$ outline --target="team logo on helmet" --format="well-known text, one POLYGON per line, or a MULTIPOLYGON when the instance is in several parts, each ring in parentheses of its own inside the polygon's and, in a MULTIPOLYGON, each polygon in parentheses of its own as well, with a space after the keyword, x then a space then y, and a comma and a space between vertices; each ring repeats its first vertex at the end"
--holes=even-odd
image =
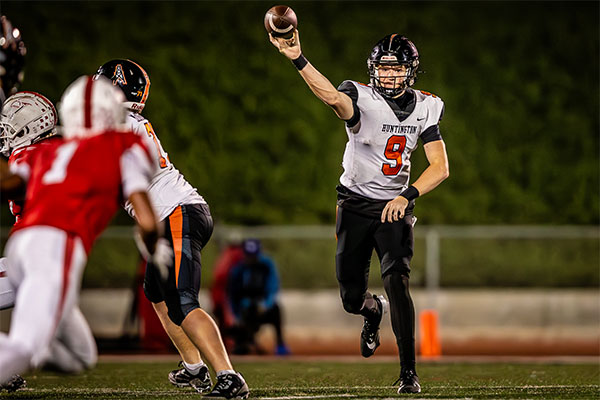
POLYGON ((16 109, 21 109, 19 108, 23 107, 23 103, 20 100, 16 100, 10 104, 10 107, 16 109))
POLYGON ((116 84, 123 85, 127 85, 127 83, 123 69, 121 64, 117 64, 112 78, 110 79, 113 81, 113 85, 118 85, 116 84))

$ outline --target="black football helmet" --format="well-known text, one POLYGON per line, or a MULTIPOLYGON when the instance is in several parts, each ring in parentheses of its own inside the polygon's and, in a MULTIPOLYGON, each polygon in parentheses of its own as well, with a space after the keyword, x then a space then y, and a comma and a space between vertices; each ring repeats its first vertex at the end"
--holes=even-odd
POLYGON ((1 85, 0 92, 0 108, 3 101, 9 96, 17 92, 18 87, 22 81, 24 76, 23 69, 25 60, 26 48, 21 36, 19 29, 13 27, 11 23, 6 16, 0 16, 0 81, 1 85))
POLYGON ((403 36, 396 34, 387 35, 377 43, 372 50, 367 62, 371 85, 379 92, 386 97, 395 97, 402 93, 407 87, 411 87, 416 82, 419 63, 419 55, 416 47, 410 40, 403 36), (381 84, 378 69, 380 65, 404 65, 407 69, 407 75, 403 82, 395 84, 393 88, 386 88, 381 84))
POLYGON ((127 100, 124 104, 127 108, 135 112, 142 112, 149 94, 150 80, 145 70, 139 65, 131 60, 121 59, 116 59, 108 62, 99 67, 96 76, 102 75, 108 77, 113 83, 113 85, 118 85, 123 91, 127 100))

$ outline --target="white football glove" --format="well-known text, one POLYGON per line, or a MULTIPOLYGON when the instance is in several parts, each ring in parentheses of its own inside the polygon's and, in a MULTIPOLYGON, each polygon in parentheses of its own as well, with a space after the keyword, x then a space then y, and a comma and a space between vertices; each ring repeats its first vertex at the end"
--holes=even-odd
POLYGON ((134 238, 135 242, 141 254, 145 260, 156 267, 163 281, 166 281, 168 277, 169 269, 173 264, 173 251, 168 240, 164 238, 159 238, 156 244, 154 253, 150 254, 138 231, 135 231, 134 238))

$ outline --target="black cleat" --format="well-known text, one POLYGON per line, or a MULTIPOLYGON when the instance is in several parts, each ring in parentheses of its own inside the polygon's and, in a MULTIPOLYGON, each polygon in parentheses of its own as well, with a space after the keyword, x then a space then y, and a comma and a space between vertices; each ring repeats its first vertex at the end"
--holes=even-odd
POLYGON ((382 296, 373 295, 374 298, 379 306, 379 314, 377 319, 370 321, 365 317, 360 339, 360 348, 362 356, 366 358, 374 354, 375 351, 380 344, 379 328, 384 314, 387 312, 388 304, 387 300, 382 296))
POLYGON ((235 374, 225 374, 217 377, 217 382, 211 392, 204 396, 209 397, 223 398, 230 399, 247 399, 249 395, 249 389, 241 374, 237 373, 235 374))
POLYGON ((407 371, 402 371, 399 379, 400 385, 398 389, 398 394, 409 393, 421 393, 421 388, 417 374, 414 370, 405 370, 407 371))
POLYGON ((207 365, 202 366, 197 374, 195 375, 186 370, 182 362, 179 363, 180 369, 172 370, 168 375, 169 382, 178 387, 186 387, 190 386, 200 393, 208 392, 211 389, 212 383, 207 365))
POLYGON ((19 375, 14 375, 5 383, 0 385, 0 390, 6 390, 9 392, 13 392, 22 388, 26 388, 26 381, 19 375))

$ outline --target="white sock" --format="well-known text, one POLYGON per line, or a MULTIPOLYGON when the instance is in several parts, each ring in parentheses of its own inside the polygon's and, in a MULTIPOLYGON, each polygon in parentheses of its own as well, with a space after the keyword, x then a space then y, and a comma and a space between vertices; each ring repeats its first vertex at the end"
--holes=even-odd
POLYGON ((198 363, 194 364, 190 364, 184 361, 183 360, 183 365, 186 370, 191 374, 193 375, 197 375, 198 374, 201 367, 205 365, 202 361, 198 363))
POLYGON ((233 370, 222 370, 217 372, 217 377, 222 375, 231 374, 235 374, 237 373, 233 370))

